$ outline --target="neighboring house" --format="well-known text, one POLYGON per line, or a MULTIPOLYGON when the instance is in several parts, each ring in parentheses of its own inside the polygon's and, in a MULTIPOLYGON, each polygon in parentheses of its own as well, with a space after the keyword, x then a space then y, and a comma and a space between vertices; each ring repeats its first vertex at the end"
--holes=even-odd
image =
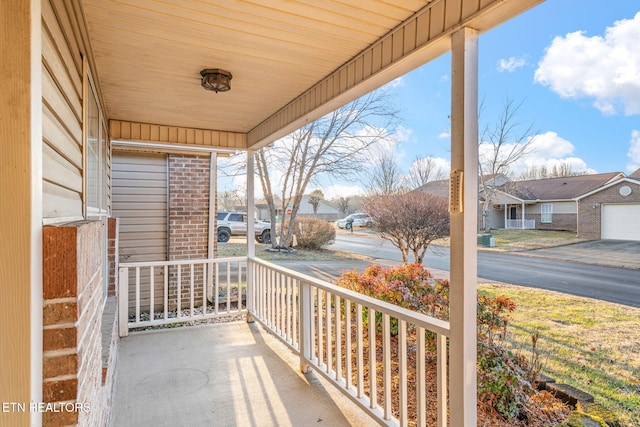
MULTIPOLYGON (((486 219, 491 229, 530 229, 568 231, 576 232, 579 238, 599 239, 640 240, 640 169, 627 176, 623 172, 619 172, 519 181, 510 181, 504 177, 487 179, 485 187, 491 192, 491 205, 486 219), (491 187, 491 183, 499 184, 491 187)), ((417 190, 437 195, 448 197, 449 187, 449 180, 431 181, 417 190)), ((482 228, 482 213, 483 195, 481 190, 478 223, 482 228)))
POLYGON ((640 240, 640 179, 625 176, 621 171, 608 173, 508 182, 495 188, 488 219, 491 228, 514 228, 574 231, 582 238, 601 239, 640 240))
POLYGON ((320 219, 333 220, 339 219, 341 215, 339 208, 324 200, 320 200, 318 204, 317 212, 314 212, 313 205, 309 202, 310 198, 310 195, 304 195, 301 200, 299 209, 297 215, 299 217, 315 217, 320 219))
MULTIPOLYGON (((339 219, 342 215, 340 212, 339 208, 324 200, 319 201, 317 212, 314 214, 313 205, 309 203, 310 195, 304 195, 301 200, 298 212, 297 213, 297 217, 313 217, 328 220, 334 220, 339 219)), ((255 201, 257 218, 269 221, 270 214, 268 205, 265 200, 255 201)), ((282 204, 278 199, 276 209, 276 214, 279 219, 283 213, 283 210, 278 207, 282 204)))

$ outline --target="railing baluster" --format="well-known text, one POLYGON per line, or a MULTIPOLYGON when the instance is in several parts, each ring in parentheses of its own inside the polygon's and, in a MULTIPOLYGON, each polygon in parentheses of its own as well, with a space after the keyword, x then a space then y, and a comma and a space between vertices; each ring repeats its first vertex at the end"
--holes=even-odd
POLYGON ((403 320, 398 320, 398 343, 399 365, 399 378, 401 379, 399 383, 399 415, 400 427, 408 427, 408 405, 407 382, 402 380, 407 378, 407 345, 406 322, 403 320))
POLYGON ((283 274, 279 274, 280 278, 280 311, 279 309, 280 315, 280 328, 281 334, 286 336, 286 307, 285 303, 286 289, 286 278, 283 274))
POLYGON ((194 263, 191 263, 190 266, 190 317, 194 317, 194 304, 195 284, 195 267, 194 263))
POLYGON ((426 407, 425 403, 426 397, 426 387, 425 383, 426 379, 425 372, 426 374, 425 355, 425 329, 422 327, 417 327, 416 335, 417 333, 416 364, 416 388, 417 410, 417 426, 426 426, 426 407))
POLYGON ((324 355, 323 332, 323 321, 322 323, 323 309, 324 291, 318 288, 317 289, 317 308, 316 306, 317 314, 317 332, 318 354, 318 364, 321 368, 324 363, 324 355))
POLYGON ((242 266, 240 261, 238 261, 237 266, 237 271, 238 281, 237 285, 238 289, 237 312, 238 311, 242 310, 243 305, 242 300, 242 266))
POLYGON ((391 353, 390 330, 390 318, 389 314, 385 313, 383 315, 383 391, 384 395, 383 399, 384 411, 384 418, 388 420, 392 417, 391 386, 391 353))
POLYGON ((149 306, 150 312, 150 321, 154 321, 154 310, 155 306, 154 289, 155 287, 154 268, 152 265, 150 268, 150 302, 149 306))
MULTIPOLYGON (((317 353, 315 342, 316 342, 316 335, 315 314, 314 310, 317 305, 317 288, 312 287, 310 291, 310 307, 309 311, 310 325, 311 347, 310 358, 312 360, 316 359, 317 353)), ((318 362, 319 365, 319 359, 318 362)))
POLYGON ((353 385, 352 376, 352 338, 351 315, 351 301, 345 298, 344 304, 345 306, 344 313, 345 311, 345 365, 346 387, 349 391, 353 385))
POLYGON ((231 262, 227 262, 227 287, 226 310, 226 314, 230 313, 231 309, 231 262))
POLYGON ((299 341, 300 353, 300 366, 301 372, 306 373, 309 371, 309 363, 312 359, 313 343, 313 326, 312 303, 311 289, 309 284, 305 282, 300 282, 300 302, 299 306, 300 328, 300 337, 299 341))
POLYGON ((177 317, 180 318, 182 317, 181 310, 181 293, 182 295, 181 287, 182 283, 181 274, 181 267, 180 263, 177 267, 178 267, 177 274, 177 302, 176 300, 177 306, 177 317))
POLYGON ((164 272, 164 302, 163 300, 164 308, 164 320, 166 321, 168 318, 168 286, 169 282, 168 265, 166 265, 165 264, 163 274, 164 272))
POLYGON ((437 333, 436 349, 437 355, 437 396, 438 418, 438 427, 447 427, 447 401, 446 397, 447 385, 447 353, 446 336, 437 333))
POLYGON ((292 319, 292 323, 291 334, 292 344, 294 347, 297 345, 299 349, 300 343, 298 338, 297 329, 297 325, 300 320, 298 309, 298 304, 300 296, 300 282, 296 279, 292 279, 292 305, 291 309, 292 319))
POLYGON ((326 332, 326 372, 331 373, 333 363, 332 354, 332 322, 331 295, 328 291, 325 294, 325 304, 326 308, 325 312, 326 332))
POLYGON ((340 300, 341 300, 339 295, 335 295, 335 299, 334 303, 335 307, 334 314, 335 312, 335 344, 336 352, 335 359, 335 364, 336 368, 335 373, 335 379, 339 381, 342 379, 342 336, 341 315, 340 300))
POLYGON ((203 274, 202 279, 203 277, 202 286, 202 315, 206 317, 207 311, 207 290, 208 264, 206 263, 202 263, 202 272, 203 274))
POLYGON ((136 323, 140 322, 140 267, 136 267, 135 274, 135 295, 136 299, 135 308, 135 321, 136 323))
POLYGON ((216 315, 219 314, 219 301, 220 297, 219 276, 219 263, 215 263, 215 274, 214 295, 214 300, 215 302, 214 307, 214 311, 216 315))
POLYGON ((363 308, 362 304, 356 304, 356 324, 357 322, 356 331, 356 363, 357 385, 357 397, 361 399, 364 395, 364 366, 363 343, 363 308))
POLYGON ((375 319, 376 311, 372 308, 368 308, 368 322, 369 360, 369 374, 370 396, 370 407, 373 409, 377 408, 377 379, 376 372, 377 374, 376 363, 376 323, 375 319))

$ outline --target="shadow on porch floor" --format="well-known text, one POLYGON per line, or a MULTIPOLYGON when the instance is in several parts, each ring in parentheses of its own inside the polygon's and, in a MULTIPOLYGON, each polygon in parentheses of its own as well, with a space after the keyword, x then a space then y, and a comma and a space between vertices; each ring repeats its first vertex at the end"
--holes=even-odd
POLYGON ((371 425, 376 423, 349 400, 314 373, 302 375, 299 370, 299 358, 257 323, 235 322, 137 333, 121 339, 114 402, 114 426, 300 426, 321 425, 330 426, 371 425))

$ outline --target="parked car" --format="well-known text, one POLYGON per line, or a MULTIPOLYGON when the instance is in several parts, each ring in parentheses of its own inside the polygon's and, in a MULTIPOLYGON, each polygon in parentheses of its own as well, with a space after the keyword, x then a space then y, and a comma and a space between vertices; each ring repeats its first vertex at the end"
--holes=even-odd
MULTIPOLYGON (((246 213, 236 212, 218 212, 217 217, 217 236, 218 242, 228 242, 231 236, 246 236, 247 232, 247 217, 246 213)), ((254 223, 256 241, 260 243, 271 244, 271 227, 270 223, 256 220, 254 223)))
POLYGON ((348 230, 354 227, 368 227, 372 225, 372 219, 368 214, 364 213, 354 213, 342 219, 337 221, 336 224, 339 228, 348 230))

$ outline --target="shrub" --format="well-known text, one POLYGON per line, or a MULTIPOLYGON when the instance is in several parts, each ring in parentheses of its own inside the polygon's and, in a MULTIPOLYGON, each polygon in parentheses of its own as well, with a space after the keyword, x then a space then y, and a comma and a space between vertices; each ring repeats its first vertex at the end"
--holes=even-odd
MULTIPOLYGON (((533 389, 528 379, 529 370, 527 361, 524 357, 516 355, 504 346, 509 315, 515 308, 513 301, 505 297, 498 296, 494 298, 479 296, 477 304, 478 344, 478 386, 479 398, 506 418, 511 419, 522 415, 533 389)), ((337 280, 338 285, 366 295, 444 320, 449 319, 449 284, 447 280, 434 279, 430 272, 420 264, 404 264, 398 267, 386 268, 378 266, 370 266, 361 274, 356 271, 343 273, 337 280)), ((376 313, 376 324, 381 325, 381 313, 376 313)), ((391 323, 392 334, 397 330, 397 323, 391 323)), ((367 310, 364 310, 365 322, 367 310)))
POLYGON ((299 248, 317 250, 330 243, 335 239, 335 229, 332 225, 325 221, 314 218, 298 218, 296 221, 294 234, 299 248))

